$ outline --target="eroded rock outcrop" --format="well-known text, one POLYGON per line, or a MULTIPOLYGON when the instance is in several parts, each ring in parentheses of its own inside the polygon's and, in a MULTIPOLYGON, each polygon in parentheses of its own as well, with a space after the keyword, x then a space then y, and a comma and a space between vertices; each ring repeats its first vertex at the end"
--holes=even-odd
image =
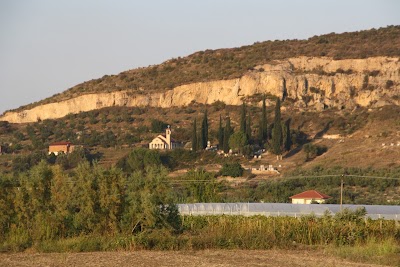
POLYGON ((251 96, 257 94, 268 94, 283 98, 292 98, 295 107, 320 110, 328 107, 351 108, 357 105, 362 106, 381 106, 387 104, 399 104, 400 62, 399 58, 378 57, 362 59, 334 60, 330 58, 298 57, 258 66, 241 77, 236 79, 195 83, 179 86, 163 93, 141 94, 128 91, 82 95, 65 101, 37 106, 31 109, 18 112, 6 112, 0 119, 14 123, 33 122, 39 120, 60 118, 70 113, 75 113, 113 106, 150 106, 166 108, 176 106, 185 106, 194 101, 205 104, 211 104, 216 101, 222 101, 230 105, 238 105, 242 103, 243 97, 251 96))

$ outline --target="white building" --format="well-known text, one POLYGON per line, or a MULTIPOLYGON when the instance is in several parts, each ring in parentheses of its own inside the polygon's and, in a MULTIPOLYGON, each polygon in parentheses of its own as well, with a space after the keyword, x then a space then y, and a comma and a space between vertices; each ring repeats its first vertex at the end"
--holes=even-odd
POLYGON ((332 197, 314 190, 309 190, 307 191, 306 191, 296 195, 290 197, 291 200, 292 198, 292 204, 303 204, 320 203, 320 204, 325 202, 325 200, 329 199, 332 197))
POLYGON ((155 138, 149 144, 149 149, 154 149, 165 150, 172 149, 180 147, 182 147, 182 143, 180 143, 171 138, 171 129, 169 125, 166 130, 166 131, 165 135, 159 135, 155 138))

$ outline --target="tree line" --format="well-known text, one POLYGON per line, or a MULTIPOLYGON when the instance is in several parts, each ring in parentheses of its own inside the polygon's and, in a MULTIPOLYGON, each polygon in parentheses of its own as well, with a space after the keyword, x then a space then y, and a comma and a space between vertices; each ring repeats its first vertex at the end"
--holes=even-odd
MULTIPOLYGON (((264 95, 263 99, 260 117, 257 125, 253 124, 251 114, 248 114, 248 109, 245 103, 243 102, 240 114, 240 118, 239 129, 235 130, 231 124, 231 120, 228 115, 225 119, 225 127, 221 114, 219 120, 219 124, 217 134, 218 144, 218 148, 228 154, 231 149, 247 156, 251 156, 256 148, 267 149, 282 159, 282 153, 291 149, 296 140, 296 133, 290 129, 291 119, 282 120, 281 115, 281 102, 279 98, 276 100, 274 121, 270 124, 268 123, 266 105, 266 99, 264 95)), ((195 151, 207 148, 209 126, 207 112, 205 110, 201 123, 199 132, 197 125, 197 119, 195 118, 192 125, 192 150, 195 151)))
POLYGON ((158 161, 151 155, 143 157, 143 165, 134 165, 133 160, 128 160, 132 172, 128 175, 120 168, 115 167, 108 169, 102 167, 95 163, 91 164, 83 160, 73 171, 66 171, 59 165, 49 165, 44 159, 28 171, 20 173, 16 176, 0 174, 0 236, 5 238, 0 242, 23 249, 43 240, 47 240, 70 237, 93 233, 103 235, 138 232, 161 228, 166 228, 172 231, 179 229, 180 220, 173 191, 167 180, 167 169, 154 163, 158 161))

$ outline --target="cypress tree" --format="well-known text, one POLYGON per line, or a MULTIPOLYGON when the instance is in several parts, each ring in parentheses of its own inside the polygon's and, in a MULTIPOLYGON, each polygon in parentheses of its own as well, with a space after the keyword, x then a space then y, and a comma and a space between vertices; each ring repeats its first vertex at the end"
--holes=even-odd
POLYGON ((278 98, 276 103, 275 112, 274 126, 272 134, 272 152, 276 155, 281 155, 282 151, 282 140, 283 142, 282 131, 281 117, 280 108, 280 99, 278 98))
POLYGON ((285 151, 289 151, 291 149, 292 143, 291 134, 290 125, 291 119, 287 119, 283 125, 284 132, 283 139, 283 144, 285 151))
POLYGON ((250 135, 252 135, 251 126, 251 116, 249 115, 247 119, 246 132, 246 139, 247 137, 246 145, 248 144, 252 136, 250 135))
POLYGON ((226 125, 224 129, 223 149, 225 153, 228 153, 229 151, 229 139, 232 131, 230 123, 230 117, 228 117, 226 123, 226 125))
POLYGON ((246 133, 246 107, 244 102, 243 101, 241 112, 240 129, 241 132, 246 133))
POLYGON ((197 141, 197 130, 196 126, 197 122, 196 123, 196 118, 195 118, 193 123, 192 138, 192 151, 197 151, 197 146, 198 148, 197 141))
POLYGON ((200 145, 201 149, 205 149, 207 147, 208 137, 208 126, 207 109, 204 113, 204 115, 201 127, 201 138, 200 145))
POLYGON ((266 142, 268 141, 268 125, 266 113, 266 103, 265 94, 263 98, 262 112, 259 125, 259 138, 261 145, 266 142))
POLYGON ((224 136, 224 128, 222 126, 222 119, 220 114, 219 128, 218 131, 218 136, 219 148, 221 149, 223 148, 224 136))

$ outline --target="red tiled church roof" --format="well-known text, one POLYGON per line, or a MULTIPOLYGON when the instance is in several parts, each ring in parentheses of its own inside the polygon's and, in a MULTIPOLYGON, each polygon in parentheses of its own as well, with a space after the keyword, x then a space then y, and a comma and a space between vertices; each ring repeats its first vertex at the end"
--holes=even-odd
POLYGON ((323 194, 315 190, 309 190, 304 192, 303 192, 290 197, 292 199, 328 199, 332 197, 325 194, 323 194))
POLYGON ((69 142, 62 141, 60 142, 51 143, 50 146, 66 145, 73 145, 71 144, 73 143, 69 142))

